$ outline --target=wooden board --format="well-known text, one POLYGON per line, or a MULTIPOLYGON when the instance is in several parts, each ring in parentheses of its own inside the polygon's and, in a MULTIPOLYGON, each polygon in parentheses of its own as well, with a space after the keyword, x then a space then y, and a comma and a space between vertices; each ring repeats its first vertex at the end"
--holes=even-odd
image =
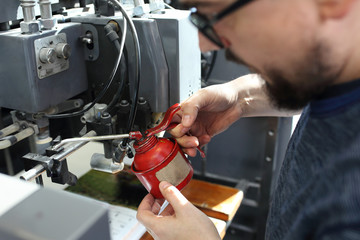
POLYGON ((221 185, 198 180, 192 179, 188 185, 182 190, 182 194, 193 204, 201 210, 207 215, 214 218, 220 219, 224 221, 230 221, 234 216, 243 198, 243 192, 237 189, 221 185))

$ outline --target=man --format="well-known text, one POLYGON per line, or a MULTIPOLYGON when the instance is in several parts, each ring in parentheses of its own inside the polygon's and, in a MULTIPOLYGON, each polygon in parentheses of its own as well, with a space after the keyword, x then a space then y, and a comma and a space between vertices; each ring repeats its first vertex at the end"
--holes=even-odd
MULTIPOLYGON (((185 0, 182 2, 198 8, 191 15, 192 21, 198 26, 206 45, 216 49, 225 47, 229 58, 244 64, 258 74, 243 77, 228 83, 203 89, 181 104, 182 110, 174 120, 182 122, 170 132, 183 147, 185 152, 191 156, 196 154, 195 146, 207 144, 213 136, 221 132, 241 117, 260 116, 279 116, 290 115, 303 108, 302 116, 290 141, 270 207, 265 239, 320 239, 360 239, 360 121, 360 1, 356 0, 217 0, 185 0), (189 131, 192 136, 184 135, 189 131)), ((161 202, 148 194, 138 208, 138 218, 156 239, 219 239, 218 234, 208 218, 188 202, 177 189, 166 182, 161 182, 160 189, 171 205, 161 216, 157 216, 161 202)))

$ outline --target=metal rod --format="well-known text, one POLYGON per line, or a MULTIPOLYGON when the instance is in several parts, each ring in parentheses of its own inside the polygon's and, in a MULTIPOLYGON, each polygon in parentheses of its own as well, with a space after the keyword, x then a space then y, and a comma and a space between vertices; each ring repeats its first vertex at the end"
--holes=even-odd
POLYGON ((85 137, 73 138, 65 139, 60 142, 60 144, 63 144, 71 142, 84 141, 96 141, 109 140, 118 139, 129 138, 130 135, 128 134, 119 134, 117 135, 109 135, 103 136, 85 137))
POLYGON ((51 2, 48 0, 39 0, 39 2, 38 2, 40 6, 41 19, 51 19, 52 17, 52 13, 51 2))
MULTIPOLYGON (((89 142, 88 140, 78 140, 78 143, 69 143, 68 141, 68 145, 64 146, 65 150, 61 152, 50 157, 54 158, 52 159, 60 160, 71 154, 73 152, 85 145, 85 144, 89 142)), ((96 135, 96 133, 95 131, 91 131, 86 134, 85 134, 83 138, 85 139, 88 137, 92 137, 96 135)), ((57 144, 53 149, 57 149, 58 147, 63 145, 67 143, 59 143, 61 144, 57 144)))
POLYGON ((19 123, 15 123, 11 125, 8 125, 10 126, 4 128, 0 130, 0 138, 6 136, 19 130, 20 129, 20 125, 19 123))
POLYGON ((34 134, 35 132, 33 128, 29 127, 25 129, 18 133, 17 134, 5 137, 7 139, 0 140, 0 150, 3 149, 7 148, 24 139, 34 134))
POLYGON ((144 1, 145 0, 134 0, 135 7, 138 6, 143 6, 145 4, 144 1))
POLYGON ((22 9, 23 11, 24 22, 30 22, 34 20, 35 20, 35 9, 34 11, 35 3, 37 1, 33 0, 20 0, 22 9))
POLYGON ((27 171, 20 176, 20 179, 26 181, 30 181, 39 176, 46 170, 44 166, 40 164, 37 165, 31 169, 27 171))

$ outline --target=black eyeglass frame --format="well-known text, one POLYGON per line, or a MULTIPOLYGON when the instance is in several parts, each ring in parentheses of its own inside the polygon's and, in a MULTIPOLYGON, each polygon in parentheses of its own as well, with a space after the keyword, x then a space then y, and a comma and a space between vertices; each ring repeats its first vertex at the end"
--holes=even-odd
POLYGON ((222 11, 213 17, 214 18, 209 19, 204 15, 200 13, 198 13, 196 8, 192 8, 191 11, 189 18, 191 23, 197 27, 199 31, 220 48, 224 48, 224 46, 218 35, 213 27, 214 24, 223 18, 231 13, 247 4, 254 0, 238 0, 222 11))

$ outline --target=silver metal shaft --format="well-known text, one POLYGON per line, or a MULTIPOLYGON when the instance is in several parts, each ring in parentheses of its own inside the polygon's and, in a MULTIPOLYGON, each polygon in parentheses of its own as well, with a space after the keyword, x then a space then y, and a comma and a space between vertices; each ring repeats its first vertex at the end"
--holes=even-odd
POLYGON ((35 20, 35 9, 34 11, 35 3, 37 1, 33 0, 20 0, 22 9, 23 11, 24 22, 30 22, 34 20, 35 20))
POLYGON ((71 138, 62 140, 60 143, 61 144, 70 143, 68 142, 86 141, 96 141, 111 140, 118 139, 129 138, 130 135, 128 134, 119 134, 117 135, 109 135, 103 136, 87 137, 71 138))
POLYGON ((20 177, 21 180, 30 181, 39 176, 47 169, 41 165, 39 164, 37 165, 31 169, 22 174, 20 177))
POLYGON ((41 19, 51 19, 52 17, 52 13, 51 2, 48 0, 39 0, 39 2, 38 2, 40 6, 41 19))

